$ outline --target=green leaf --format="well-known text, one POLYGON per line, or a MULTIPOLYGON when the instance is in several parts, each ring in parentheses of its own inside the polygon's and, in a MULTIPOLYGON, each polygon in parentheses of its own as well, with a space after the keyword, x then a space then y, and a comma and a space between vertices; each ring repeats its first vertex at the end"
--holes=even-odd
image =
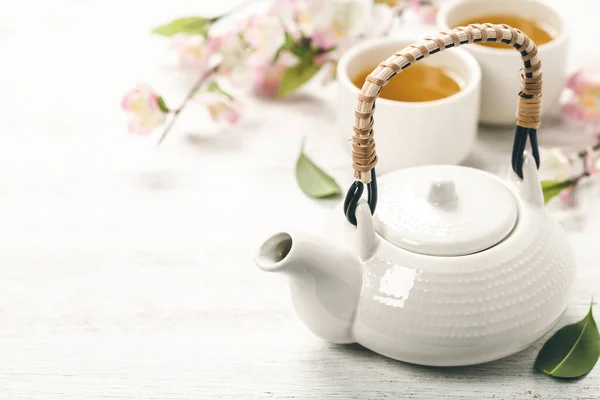
POLYGON ((582 376, 590 372, 596 363, 600 355, 600 334, 593 317, 591 304, 587 317, 577 323, 565 326, 555 333, 543 346, 535 362, 535 368, 544 373, 550 376, 562 378, 574 378, 582 376))
POLYGON ((569 187, 573 184, 573 180, 557 181, 550 181, 542 181, 541 184, 545 203, 547 203, 553 198, 558 195, 561 191, 569 187))
POLYGON ((285 30, 284 35, 285 43, 287 43, 291 45, 296 42, 295 41, 294 37, 290 32, 286 31, 285 30))
POLYGON ((280 56, 282 51, 284 50, 282 45, 282 47, 278 48, 271 62, 274 64, 276 63, 280 56))
POLYGON ((296 178, 299 185, 304 193, 313 198, 329 198, 340 195, 341 191, 339 186, 334 179, 321 170, 304 152, 304 143, 296 164, 296 178))
POLYGON ((212 81, 205 87, 204 91, 208 92, 212 92, 222 94, 227 97, 231 100, 233 100, 233 96, 221 88, 216 81, 212 81))
POLYGON ((283 49, 290 49, 295 46, 296 41, 292 34, 286 31, 284 33, 284 42, 281 47, 283 49))
POLYGON ((319 71, 320 67, 311 63, 304 63, 302 62, 294 66, 286 69, 282 77, 278 91, 278 96, 285 96, 293 92, 307 82, 319 71))
POLYGON ((158 105, 163 112, 168 113, 170 112, 170 110, 167 106, 162 96, 159 96, 158 99, 158 105))
POLYGON ((282 51, 289 50, 291 50, 295 45, 295 41, 294 37, 288 32, 286 30, 284 33, 284 38, 285 36, 284 42, 277 50, 273 59, 273 63, 275 63, 278 59, 282 51))
POLYGON ((310 49, 308 48, 297 46, 295 46, 290 49, 291 53, 301 59, 304 59, 310 51, 310 49))
POLYGON ((177 19, 165 25, 155 28, 152 32, 160 35, 169 37, 179 33, 194 34, 206 37, 209 29, 215 19, 200 17, 185 17, 183 18, 177 19))

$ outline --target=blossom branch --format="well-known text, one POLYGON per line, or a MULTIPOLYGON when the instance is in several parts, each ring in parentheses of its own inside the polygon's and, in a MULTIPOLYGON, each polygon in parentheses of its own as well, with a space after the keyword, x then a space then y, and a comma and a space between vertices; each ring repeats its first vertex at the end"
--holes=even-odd
POLYGON ((192 87, 184 99, 182 103, 178 108, 174 110, 170 121, 161 134, 157 142, 157 147, 161 144, 167 135, 174 125, 180 113, 184 110, 191 100, 200 89, 207 81, 216 71, 218 67, 218 65, 203 73, 192 87))
POLYGON ((335 78, 335 66, 344 52, 363 38, 387 35, 392 28, 395 15, 394 8, 402 3, 408 2, 413 10, 421 10, 421 3, 431 0, 376 0, 371 10, 371 20, 377 22, 371 26, 365 26, 355 17, 364 10, 365 3, 361 0, 344 3, 345 11, 339 3, 308 0, 281 0, 273 3, 261 14, 252 14, 234 23, 233 29, 221 34, 213 26, 258 0, 242 0, 239 4, 221 15, 213 17, 193 16, 182 17, 154 29, 152 33, 172 39, 170 48, 178 52, 181 67, 195 71, 208 71, 200 76, 178 108, 169 108, 162 97, 149 84, 139 83, 123 97, 122 108, 130 114, 128 131, 142 135, 148 135, 160 126, 164 127, 155 144, 160 145, 172 129, 182 112, 192 99, 205 107, 215 123, 235 124, 239 119, 242 107, 233 97, 218 86, 215 77, 225 80, 237 89, 251 89, 257 96, 273 98, 284 97, 299 89, 318 74, 324 65, 328 66, 322 84, 330 83, 335 78), (218 69, 207 70, 213 57, 219 57, 218 69))
MULTIPOLYGON (((579 180, 587 176, 589 176, 594 172, 592 167, 588 166, 588 157, 593 157, 594 153, 600 149, 600 142, 586 150, 583 150, 577 153, 575 159, 581 159, 584 164, 583 172, 571 179, 573 185, 577 184, 579 180)), ((572 162, 574 160, 569 160, 572 162)))
MULTIPOLYGON (((587 150, 583 150, 579 152, 578 151, 577 156, 579 158, 585 158, 588 154, 589 153, 587 150)), ((600 142, 599 142, 590 148, 594 152, 600 150, 600 142)))
POLYGON ((564 201, 569 201, 575 189, 583 178, 591 176, 597 173, 599 169, 598 163, 596 160, 596 153, 600 148, 600 141, 594 145, 584 150, 578 152, 569 157, 561 155, 560 151, 549 154, 554 154, 553 158, 560 164, 571 169, 574 165, 576 161, 580 161, 583 165, 583 170, 578 174, 560 179, 554 180, 546 180, 542 181, 542 187, 545 201, 547 202, 557 195, 564 201))

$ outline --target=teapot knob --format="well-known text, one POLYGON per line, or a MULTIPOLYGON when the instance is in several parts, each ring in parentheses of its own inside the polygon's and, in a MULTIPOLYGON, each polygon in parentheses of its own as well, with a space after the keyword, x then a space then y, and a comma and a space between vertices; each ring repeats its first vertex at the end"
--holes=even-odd
POLYGON ((435 206, 450 206, 455 205, 458 200, 455 184, 452 180, 444 178, 439 178, 432 181, 430 186, 428 195, 428 199, 431 204, 435 206))

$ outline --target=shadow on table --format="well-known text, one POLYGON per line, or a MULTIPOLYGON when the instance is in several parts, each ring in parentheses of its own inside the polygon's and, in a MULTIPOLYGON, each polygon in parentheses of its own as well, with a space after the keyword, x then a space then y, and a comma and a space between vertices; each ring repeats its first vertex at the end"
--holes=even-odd
POLYGON ((347 362, 354 361, 354 370, 360 364, 370 369, 380 367, 383 373, 416 375, 423 377, 429 376, 436 379, 468 376, 472 378, 489 378, 502 375, 508 375, 512 376, 530 374, 534 371, 533 365, 538 349, 531 347, 513 355, 496 361, 471 366, 451 367, 433 367, 407 363, 390 359, 373 352, 358 344, 344 345, 329 344, 329 350, 345 358, 347 362))

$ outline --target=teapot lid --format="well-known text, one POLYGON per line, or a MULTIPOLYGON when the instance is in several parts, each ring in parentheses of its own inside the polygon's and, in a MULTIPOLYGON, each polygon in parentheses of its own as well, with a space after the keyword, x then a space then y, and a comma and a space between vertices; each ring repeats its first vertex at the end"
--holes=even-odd
POLYGON ((379 181, 379 199, 374 218, 375 229, 383 238, 397 246, 416 253, 439 256, 455 256, 471 254, 490 248, 504 239, 513 229, 517 220, 517 204, 513 195, 501 180, 486 172, 463 166, 436 165, 403 169, 381 177, 379 181))

